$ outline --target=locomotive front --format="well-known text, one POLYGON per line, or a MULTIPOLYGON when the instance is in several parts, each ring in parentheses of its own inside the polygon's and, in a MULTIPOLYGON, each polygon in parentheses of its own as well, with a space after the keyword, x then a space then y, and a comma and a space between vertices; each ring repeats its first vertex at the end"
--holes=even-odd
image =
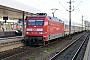
POLYGON ((28 17, 26 23, 25 36, 25 40, 28 45, 43 45, 45 40, 46 40, 44 36, 45 36, 44 32, 47 30, 46 27, 45 22, 44 24, 45 20, 45 19, 44 15, 43 17, 37 16, 31 16, 33 17, 28 17), (44 25, 45 25, 45 26, 44 27, 44 25))

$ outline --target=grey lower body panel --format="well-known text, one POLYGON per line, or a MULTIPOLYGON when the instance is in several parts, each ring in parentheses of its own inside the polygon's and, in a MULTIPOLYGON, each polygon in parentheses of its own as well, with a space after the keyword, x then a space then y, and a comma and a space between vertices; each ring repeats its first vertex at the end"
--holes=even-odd
POLYGON ((47 41, 50 40, 55 39, 61 37, 65 36, 64 35, 64 31, 63 33, 60 33, 47 35, 47 41))

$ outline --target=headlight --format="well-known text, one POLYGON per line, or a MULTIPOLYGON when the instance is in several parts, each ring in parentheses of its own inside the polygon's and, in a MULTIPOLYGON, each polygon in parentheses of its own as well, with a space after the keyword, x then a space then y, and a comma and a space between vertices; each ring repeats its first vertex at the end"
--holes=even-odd
POLYGON ((39 32, 39 34, 43 34, 43 32, 39 32))
POLYGON ((29 32, 26 32, 26 34, 29 34, 29 32))

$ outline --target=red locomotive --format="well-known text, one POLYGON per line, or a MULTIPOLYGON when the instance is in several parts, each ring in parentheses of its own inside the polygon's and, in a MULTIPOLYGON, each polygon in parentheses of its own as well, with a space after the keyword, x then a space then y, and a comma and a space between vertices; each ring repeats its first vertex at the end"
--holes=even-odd
POLYGON ((26 40, 27 44, 32 45, 42 45, 51 40, 64 36, 64 26, 63 22, 59 19, 55 17, 46 16, 46 14, 42 13, 37 16, 28 16, 26 22, 25 36, 25 42, 26 40))

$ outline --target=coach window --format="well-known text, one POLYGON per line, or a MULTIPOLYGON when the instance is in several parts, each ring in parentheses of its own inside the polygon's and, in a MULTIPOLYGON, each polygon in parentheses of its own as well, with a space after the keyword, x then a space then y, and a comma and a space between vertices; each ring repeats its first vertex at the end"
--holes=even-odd
POLYGON ((28 20, 28 25, 35 25, 35 20, 28 20))

